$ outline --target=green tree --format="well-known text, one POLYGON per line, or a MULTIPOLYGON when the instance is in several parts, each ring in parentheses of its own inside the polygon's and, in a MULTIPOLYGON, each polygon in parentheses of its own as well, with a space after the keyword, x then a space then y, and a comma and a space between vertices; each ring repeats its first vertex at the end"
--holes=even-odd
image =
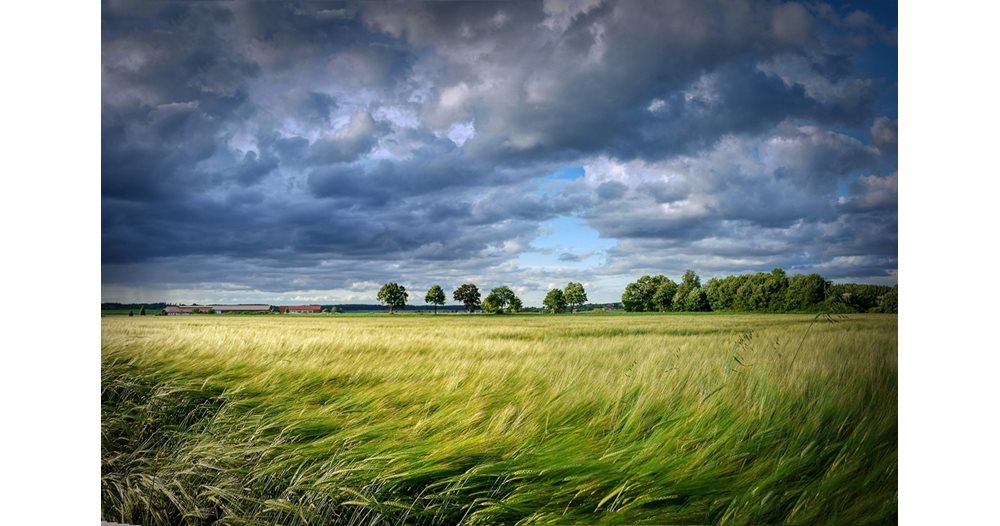
POLYGON ((622 295, 622 306, 627 311, 672 310, 680 311, 689 310, 756 312, 802 311, 819 309, 834 310, 838 312, 896 312, 898 307, 898 286, 849 283, 833 284, 818 274, 788 276, 780 267, 768 272, 734 275, 710 279, 704 287, 700 287, 700 278, 691 270, 686 271, 679 285, 660 275, 651 277, 646 275, 627 285, 622 295), (690 292, 698 289, 697 297, 690 292))
POLYGON ((735 275, 722 278, 711 278, 703 288, 706 293, 712 311, 719 311, 742 310, 737 305, 737 294, 740 287, 746 282, 749 277, 748 275, 735 275))
POLYGON ((512 313, 517 313, 521 311, 523 307, 522 301, 519 297, 515 296, 510 302, 509 308, 512 313))
POLYGON ((893 287, 885 285, 861 284, 855 284, 850 283, 831 285, 828 289, 827 300, 842 303, 851 309, 858 312, 867 312, 878 306, 879 297, 890 292, 893 287))
POLYGON ((482 300, 481 305, 482 309, 486 312, 492 314, 496 313, 500 311, 499 301, 498 298, 488 295, 482 300))
POLYGON ((683 303, 683 310, 690 312, 700 312, 709 310, 709 303, 705 292, 699 287, 690 289, 690 290, 683 303))
POLYGON ((687 297, 692 289, 700 289, 700 279, 694 271, 689 269, 684 274, 681 282, 678 286, 673 299, 672 306, 673 310, 685 310, 687 297))
POLYGON ((145 316, 146 315, 146 311, 144 306, 141 306, 139 311, 139 315, 141 316, 145 316))
POLYGON ((677 292, 678 286, 676 283, 668 278, 666 278, 657 288, 652 298, 653 309, 660 311, 669 311, 672 309, 673 299, 677 292))
POLYGON ((133 317, 134 315, 134 314, 133 310, 130 310, 128 314, 129 317, 133 317))
POLYGON ((577 282, 569 282, 566 286, 563 292, 563 297, 566 304, 574 307, 574 309, 586 303, 588 298, 584 288, 582 284, 577 282))
POLYGON ((800 275, 791 276, 788 281, 788 286, 785 292, 785 311, 801 311, 814 309, 824 301, 827 284, 826 280, 819 274, 800 275))
POLYGON ((639 282, 629 282, 626 286, 621 297, 622 308, 627 312, 641 311, 643 304, 642 295, 643 297, 643 291, 639 282))
POLYGON ((485 312, 503 314, 509 307, 513 312, 515 305, 519 311, 521 305, 521 301, 509 287, 505 286, 500 286, 491 290, 482 303, 483 308, 485 312))
POLYGON ((543 306, 550 312, 554 314, 561 312, 566 308, 566 303, 563 291, 557 288, 552 288, 547 294, 543 302, 543 306))
POLYGON ((469 284, 464 284, 457 288, 453 293, 453 299, 462 302, 467 310, 471 312, 480 307, 480 292, 476 285, 471 283, 469 284))
POLYGON ((885 313, 898 313, 898 284, 878 297, 876 307, 872 308, 871 311, 885 313))
POLYGON ((766 277, 763 284, 765 301, 768 310, 773 312, 783 310, 787 294, 789 282, 785 272, 779 268, 775 268, 766 277))
POLYGON ((762 311, 767 309, 768 305, 768 300, 765 283, 770 275, 766 273, 758 272, 758 273, 747 275, 740 285, 736 292, 736 296, 734 302, 734 309, 740 311, 762 311))
POLYGON ((434 304, 434 313, 436 313, 437 306, 444 305, 446 301, 446 297, 444 292, 440 285, 436 284, 430 287, 425 296, 425 303, 434 304))
POLYGON ((635 282, 627 284, 622 296, 622 302, 624 310, 629 311, 651 311, 656 309, 653 299, 658 288, 669 280, 663 275, 652 276, 644 275, 635 282))
POLYGON ((405 309, 406 302, 408 298, 408 294, 404 286, 399 285, 395 282, 391 282, 383 285, 377 295, 378 301, 388 306, 390 314, 394 313, 394 309, 405 309))
POLYGON ((703 289, 710 304, 713 310, 726 310, 725 301, 726 297, 725 292, 726 279, 712 278, 704 285, 703 289))

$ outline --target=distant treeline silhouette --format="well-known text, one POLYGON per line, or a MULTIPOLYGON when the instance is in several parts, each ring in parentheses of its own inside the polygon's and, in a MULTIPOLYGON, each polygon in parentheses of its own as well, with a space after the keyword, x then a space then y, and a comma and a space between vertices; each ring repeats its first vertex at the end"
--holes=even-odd
POLYGON ((803 274, 787 276, 784 270, 776 268, 770 272, 735 275, 711 279, 702 286, 700 279, 692 270, 687 270, 679 284, 662 275, 653 276, 645 275, 626 286, 622 296, 622 306, 627 311, 673 311, 772 312, 835 311, 896 313, 898 309, 898 286, 862 284, 834 284, 818 274, 803 274))
MULTIPOLYGON (((479 289, 475 284, 464 284, 454 291, 453 300, 462 301, 464 305, 445 305, 445 296, 439 284, 432 286, 425 299, 426 306, 407 306, 408 293, 404 287, 393 282, 385 284, 379 294, 382 305, 372 304, 322 305, 322 311, 327 313, 377 311, 386 308, 454 312, 483 310, 487 312, 561 312, 569 308, 575 311, 618 309, 635 312, 819 312, 873 312, 896 313, 898 309, 898 286, 863 284, 834 284, 818 274, 801 274, 789 276, 780 267, 768 272, 734 275, 711 279, 703 285, 697 274, 691 270, 686 271, 679 283, 663 275, 645 275, 625 287, 620 303, 587 303, 587 296, 582 284, 569 282, 565 290, 550 289, 541 307, 525 307, 509 287, 501 286, 494 289, 481 302, 479 289)), ((101 303, 104 310, 145 308, 157 311, 165 307, 165 303, 101 303)))

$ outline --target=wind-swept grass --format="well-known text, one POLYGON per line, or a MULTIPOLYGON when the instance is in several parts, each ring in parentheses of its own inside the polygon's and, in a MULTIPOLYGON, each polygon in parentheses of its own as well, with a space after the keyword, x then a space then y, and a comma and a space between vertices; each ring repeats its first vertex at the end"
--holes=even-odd
POLYGON ((897 449, 896 316, 856 315, 838 323, 815 322, 811 315, 577 316, 262 317, 102 318, 102 518, 137 524, 486 524, 575 523, 598 524, 880 524, 895 522, 897 449))

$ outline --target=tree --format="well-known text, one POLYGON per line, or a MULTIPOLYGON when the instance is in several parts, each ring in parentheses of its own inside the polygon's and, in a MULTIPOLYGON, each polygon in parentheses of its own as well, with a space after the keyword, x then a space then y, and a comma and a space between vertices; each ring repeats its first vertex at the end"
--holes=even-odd
POLYGON ((813 309, 819 305, 824 301, 827 283, 823 277, 818 274, 800 275, 793 275, 788 281, 788 286, 785 292, 785 310, 790 311, 801 311, 813 309))
POLYGON ((145 316, 146 315, 146 311, 144 306, 141 306, 139 311, 139 315, 141 316, 145 316))
POLYGON ((129 310, 128 316, 133 318, 134 314, 133 310, 129 310))
POLYGON ((469 284, 464 284, 457 288, 453 293, 453 299, 462 302, 467 310, 471 312, 480 307, 480 292, 476 285, 471 283, 469 284))
POLYGON ((408 294, 403 286, 399 285, 395 282, 391 282, 383 285, 377 295, 378 301, 388 306, 391 315, 395 308, 404 309, 408 298, 408 294))
POLYGON ((734 305, 735 310, 748 311, 761 311, 766 309, 768 299, 765 293, 765 282, 770 274, 758 272, 758 273, 747 275, 737 290, 734 305))
POLYGON ((691 290, 696 288, 700 289, 700 279, 694 271, 689 269, 684 274, 682 280, 677 289, 673 298, 672 305, 673 310, 685 310, 686 306, 686 300, 691 290))
POLYGON ((482 303, 483 308, 486 312, 502 314, 509 307, 512 312, 515 312, 521 308, 521 301, 509 287, 505 286, 500 286, 491 290, 482 303))
POLYGON ((898 313, 898 285, 894 286, 888 291, 877 297, 877 306, 869 310, 872 312, 889 313, 898 313))
POLYGON ((669 281, 665 276, 659 275, 652 277, 644 275, 635 282, 627 285, 622 296, 622 300, 623 308, 627 311, 650 311, 655 310, 653 298, 658 288, 663 284, 669 281))
POLYGON ((709 310, 709 303, 705 292, 699 287, 690 289, 690 290, 683 303, 683 310, 690 312, 699 312, 709 310))
POLYGON ((630 312, 642 310, 642 293, 641 286, 636 282, 629 282, 626 286, 621 297, 622 306, 624 310, 630 312))
POLYGON ((788 276, 780 267, 771 271, 712 278, 702 288, 697 274, 688 269, 679 285, 661 276, 644 276, 626 286, 622 299, 623 308, 628 311, 652 310, 649 305, 658 310, 690 310, 760 312, 805 311, 821 309, 829 311, 880 312, 897 312, 898 287, 882 285, 847 283, 833 284, 818 274, 788 276), (652 297, 648 297, 651 286, 656 287, 652 297), (693 289, 700 292, 692 294, 693 289))
POLYGON ((849 308, 858 312, 866 312, 878 306, 879 297, 891 291, 893 287, 885 285, 859 284, 848 284, 831 285, 828 289, 827 294, 827 300, 837 301, 846 304, 849 308))
POLYGON ((764 294, 766 299, 767 309, 770 311, 779 311, 784 309, 789 281, 784 270, 778 268, 774 268, 764 281, 764 294))
POLYGON ((652 298, 652 302, 654 309, 663 312, 672 310, 674 297, 677 293, 678 285, 673 281, 667 278, 658 286, 652 298))
POLYGON ((446 300, 445 294, 440 285, 435 284, 430 287, 425 296, 425 303, 427 303, 435 305, 434 311, 435 315, 437 307, 444 304, 446 300))
POLYGON ((554 288, 549 291, 543 301, 543 306, 550 312, 554 314, 561 312, 566 308, 566 303, 563 291, 557 288, 554 288))
POLYGON ((574 309, 584 304, 588 300, 586 293, 582 284, 577 282, 569 282, 566 286, 563 293, 564 301, 569 305, 574 307, 574 309))
POLYGON ((517 313, 522 310, 523 306, 522 302, 519 297, 515 296, 510 302, 509 308, 512 313, 517 313))
POLYGON ((737 293, 739 289, 748 279, 750 275, 732 275, 724 278, 711 278, 703 288, 704 292, 705 291, 712 311, 742 310, 737 307, 737 293))
POLYGON ((497 313, 500 309, 498 302, 498 298, 489 295, 483 299, 481 305, 483 310, 488 313, 497 313))
POLYGON ((700 279, 696 273, 692 270, 688 269, 685 272, 682 278, 681 286, 695 287, 700 288, 700 279))

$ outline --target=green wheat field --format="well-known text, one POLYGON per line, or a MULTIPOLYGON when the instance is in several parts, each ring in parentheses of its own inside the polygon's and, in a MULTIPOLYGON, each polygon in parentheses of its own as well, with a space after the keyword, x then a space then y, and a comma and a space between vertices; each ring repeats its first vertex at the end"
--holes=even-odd
POLYGON ((133 524, 352 524, 891 524, 897 521, 897 316, 857 313, 844 317, 805 315, 429 315, 109 317, 102 319, 102 519, 133 524))

